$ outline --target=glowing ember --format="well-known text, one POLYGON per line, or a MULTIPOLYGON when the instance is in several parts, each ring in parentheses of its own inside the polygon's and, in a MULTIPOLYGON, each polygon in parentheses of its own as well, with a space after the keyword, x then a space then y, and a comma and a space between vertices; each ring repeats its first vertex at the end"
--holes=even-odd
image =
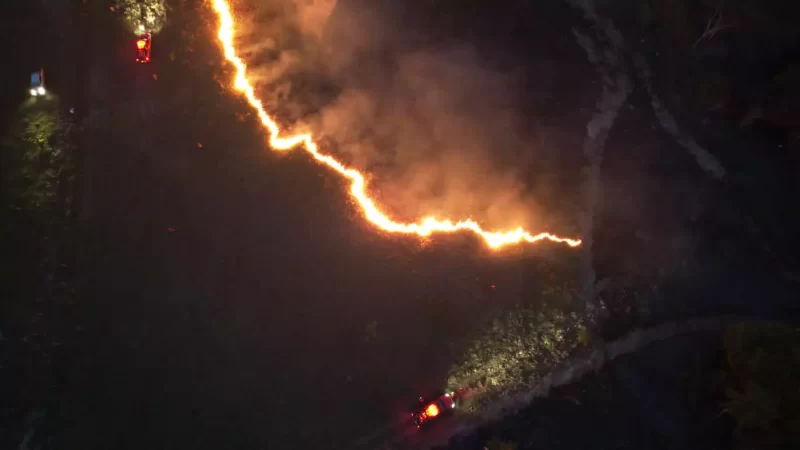
POLYGON ((320 153, 316 144, 308 133, 281 137, 278 125, 265 111, 261 102, 255 95, 254 89, 246 77, 246 64, 237 54, 233 44, 235 23, 227 0, 213 0, 213 7, 220 20, 218 39, 223 49, 226 60, 235 66, 236 72, 233 87, 244 94, 249 103, 256 111, 263 125, 269 131, 269 142, 272 150, 287 151, 301 146, 316 160, 350 180, 350 194, 356 201, 366 219, 384 231, 395 233, 414 234, 423 237, 436 233, 452 233, 464 230, 470 231, 482 237, 490 248, 497 249, 507 245, 525 242, 532 243, 546 239, 575 247, 581 245, 581 240, 565 238, 548 233, 531 234, 521 228, 512 230, 491 232, 485 230, 475 221, 468 219, 456 222, 428 217, 416 223, 402 223, 393 221, 380 210, 368 193, 364 175, 357 170, 345 166, 331 156, 320 153))

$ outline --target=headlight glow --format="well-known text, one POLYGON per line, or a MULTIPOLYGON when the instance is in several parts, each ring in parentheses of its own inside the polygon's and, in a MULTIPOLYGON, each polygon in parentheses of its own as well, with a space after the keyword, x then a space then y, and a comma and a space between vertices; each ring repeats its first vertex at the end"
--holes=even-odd
POLYGON ((30 94, 33 96, 37 96, 37 90, 35 89, 30 89, 30 94))
POLYGON ((45 88, 41 86, 39 87, 38 87, 37 91, 39 95, 44 95, 45 93, 45 88))

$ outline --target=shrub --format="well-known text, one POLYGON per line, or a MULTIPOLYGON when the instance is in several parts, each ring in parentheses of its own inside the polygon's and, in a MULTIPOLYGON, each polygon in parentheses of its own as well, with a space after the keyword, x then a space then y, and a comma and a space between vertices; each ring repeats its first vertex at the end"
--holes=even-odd
POLYGON ((517 450, 517 443, 510 441, 501 440, 495 437, 486 443, 484 448, 487 450, 517 450))
POLYGON ((536 379, 566 357, 575 346, 577 333, 582 325, 580 319, 574 314, 568 315, 556 310, 541 312, 526 308, 519 308, 506 314, 495 320, 485 334, 470 346, 460 363, 451 368, 447 383, 449 389, 468 388, 478 387, 481 395, 502 393, 511 390, 536 379))
POLYGON ((138 32, 140 24, 149 29, 154 33, 158 33, 166 23, 167 15, 167 6, 164 0, 118 0, 118 8, 122 9, 126 26, 134 33, 138 32))
POLYGON ((759 325, 738 325, 729 327, 725 332, 724 343, 727 366, 724 373, 726 399, 723 405, 723 411, 736 421, 738 437, 762 448, 789 442, 800 442, 800 376, 800 332, 797 328, 773 324, 759 325))

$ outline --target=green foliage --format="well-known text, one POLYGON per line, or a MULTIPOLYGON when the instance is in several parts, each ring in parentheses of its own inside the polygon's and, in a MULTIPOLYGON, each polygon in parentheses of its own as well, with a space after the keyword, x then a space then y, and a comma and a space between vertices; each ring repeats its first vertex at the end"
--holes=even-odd
POLYGON ((545 302, 549 305, 559 307, 569 307, 576 298, 577 294, 574 283, 572 281, 568 282, 559 282, 557 279, 558 275, 552 274, 553 275, 548 274, 548 277, 545 282, 548 286, 542 290, 541 294, 544 302, 545 302))
POLYGON ((34 151, 27 157, 34 158, 38 158, 52 152, 51 140, 57 125, 57 117, 50 111, 37 110, 23 118, 22 139, 34 146, 34 151))
POLYGON ((800 332, 797 328, 774 324, 762 325, 735 325, 726 330, 724 343, 727 363, 725 374, 726 385, 725 392, 727 398, 723 405, 723 411, 735 419, 740 436, 758 440, 761 447, 782 442, 800 442, 800 391, 800 332))
POLYGON ((576 315, 567 315, 558 310, 537 311, 521 308, 510 312, 495 320, 483 336, 473 343, 460 363, 451 369, 447 383, 450 389, 478 386, 482 388, 483 394, 500 393, 513 389, 534 380, 564 359, 575 346, 573 336, 582 323, 576 315))
POLYGON ((167 6, 164 0, 119 0, 118 5, 123 11, 126 27, 135 33, 139 32, 139 26, 141 25, 149 29, 154 33, 159 33, 167 21, 167 6))
POLYGON ((579 325, 576 331, 576 335, 577 343, 585 347, 589 347, 592 342, 592 338, 591 331, 584 325, 579 325))
POLYGON ((517 450, 517 443, 510 441, 501 440, 495 437, 486 443, 485 448, 488 450, 517 450))
POLYGON ((53 204, 57 193, 59 180, 72 169, 71 159, 65 156, 70 151, 67 135, 74 124, 69 120, 60 118, 54 105, 49 106, 29 105, 19 110, 17 119, 3 143, 4 193, 12 208, 31 211, 40 211, 53 204))

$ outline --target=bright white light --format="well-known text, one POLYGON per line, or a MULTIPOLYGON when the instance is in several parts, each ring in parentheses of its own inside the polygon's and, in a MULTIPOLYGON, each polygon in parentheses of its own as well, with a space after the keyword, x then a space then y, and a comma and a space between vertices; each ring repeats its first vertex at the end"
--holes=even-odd
POLYGON ((37 96, 37 90, 35 89, 30 89, 30 94, 33 96, 37 96))
POLYGON ((139 25, 139 30, 144 31, 145 29, 144 25, 142 24, 139 25))
POLYGON ((45 94, 45 90, 44 87, 40 86, 41 87, 38 87, 37 91, 39 95, 43 95, 45 94))

